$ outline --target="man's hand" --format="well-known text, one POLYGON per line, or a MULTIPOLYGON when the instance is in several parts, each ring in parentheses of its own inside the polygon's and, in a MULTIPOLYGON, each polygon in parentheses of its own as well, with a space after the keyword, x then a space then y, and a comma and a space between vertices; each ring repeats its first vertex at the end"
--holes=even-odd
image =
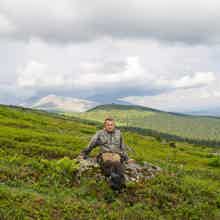
POLYGON ((83 155, 79 154, 76 159, 81 160, 83 160, 85 157, 83 155))
POLYGON ((126 162, 129 163, 135 163, 135 160, 134 159, 130 159, 126 162))

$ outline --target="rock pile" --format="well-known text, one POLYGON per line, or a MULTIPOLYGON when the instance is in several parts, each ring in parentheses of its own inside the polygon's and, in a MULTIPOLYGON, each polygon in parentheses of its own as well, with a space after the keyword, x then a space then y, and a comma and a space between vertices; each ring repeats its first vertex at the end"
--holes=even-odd
POLYGON ((133 181, 137 182, 143 180, 149 179, 154 177, 157 172, 161 171, 161 168, 152 164, 148 163, 149 162, 144 162, 143 165, 139 164, 135 162, 133 163, 129 163, 125 164, 125 177, 127 181, 133 181))
MULTIPOLYGON (((161 168, 152 164, 147 162, 143 162, 143 164, 140 164, 134 161, 135 162, 130 163, 126 163, 124 164, 125 168, 125 178, 127 182, 131 182, 130 181, 134 182, 138 182, 140 181, 149 179, 154 177, 156 174, 157 173, 161 171, 161 168)), ((92 175, 98 175, 100 179, 101 178, 101 174, 100 170, 99 165, 96 160, 96 158, 90 158, 86 159, 77 159, 77 162, 78 160, 80 166, 79 167, 77 175, 80 178, 81 175, 86 172, 88 173, 89 172, 94 174, 92 175)))

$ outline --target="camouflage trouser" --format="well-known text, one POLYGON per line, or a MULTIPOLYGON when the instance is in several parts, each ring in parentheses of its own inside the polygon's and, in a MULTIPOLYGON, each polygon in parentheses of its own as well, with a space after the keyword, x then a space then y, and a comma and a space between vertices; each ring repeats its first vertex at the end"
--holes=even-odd
POLYGON ((97 160, 99 163, 102 171, 106 178, 108 178, 111 188, 115 190, 119 190, 125 187, 124 167, 122 160, 121 162, 121 157, 119 154, 115 153, 109 153, 105 152, 107 153, 102 153, 98 156, 97 160))

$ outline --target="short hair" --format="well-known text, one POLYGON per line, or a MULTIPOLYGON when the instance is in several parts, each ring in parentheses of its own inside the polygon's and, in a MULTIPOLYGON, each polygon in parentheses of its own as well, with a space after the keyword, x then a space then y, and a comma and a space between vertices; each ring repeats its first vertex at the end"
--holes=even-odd
POLYGON ((105 117, 104 124, 105 125, 107 121, 111 121, 114 122, 115 121, 114 118, 110 117, 107 117, 106 119, 105 117))

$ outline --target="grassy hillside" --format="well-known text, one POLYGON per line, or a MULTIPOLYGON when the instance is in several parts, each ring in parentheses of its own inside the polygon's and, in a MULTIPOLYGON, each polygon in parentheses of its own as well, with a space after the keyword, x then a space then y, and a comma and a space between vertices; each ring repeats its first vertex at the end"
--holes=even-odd
MULTIPOLYGON (((89 139, 97 129, 94 125, 83 122, 78 119, 74 119, 44 112, 12 107, 0 106, 0 219, 103 219, 156 219, 220 219, 220 157, 216 154, 216 149, 205 147, 196 147, 183 143, 177 143, 177 149, 170 148, 169 143, 160 143, 153 138, 130 132, 123 133, 126 143, 134 149, 136 153, 129 155, 140 162, 145 160, 163 168, 163 172, 154 178, 143 183, 135 183, 128 185, 127 190, 124 194, 116 195, 103 180, 97 180, 88 175, 83 175, 81 183, 77 182, 74 175, 77 165, 74 158, 88 143, 89 139)), ((95 156, 97 150, 91 153, 95 156)))
POLYGON ((177 136, 190 139, 202 140, 211 141, 220 141, 220 118, 215 117, 195 116, 184 115, 182 114, 169 113, 148 108, 139 106, 120 105, 114 104, 107 105, 98 106, 84 113, 75 114, 82 118, 92 120, 103 122, 104 118, 107 116, 111 116, 115 118, 118 125, 122 126, 137 127, 148 129, 150 129, 164 133, 166 133, 177 136))

